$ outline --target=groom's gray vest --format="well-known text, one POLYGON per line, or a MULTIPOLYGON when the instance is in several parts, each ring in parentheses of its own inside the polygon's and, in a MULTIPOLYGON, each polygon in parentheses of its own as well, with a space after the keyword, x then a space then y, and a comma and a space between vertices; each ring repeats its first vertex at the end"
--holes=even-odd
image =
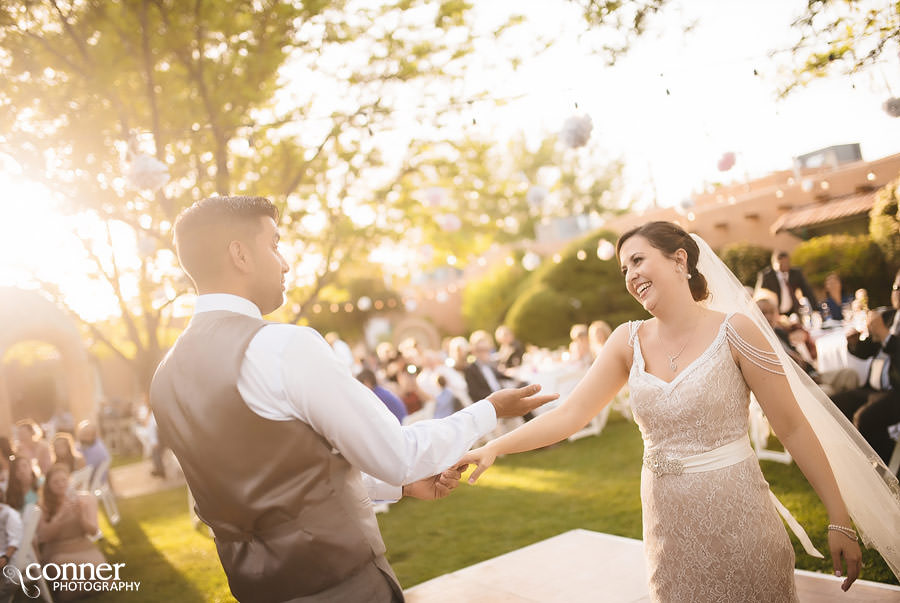
POLYGON ((303 601, 368 601, 372 593, 385 590, 385 579, 379 568, 392 577, 395 595, 402 597, 392 572, 383 557, 385 549, 370 502, 356 470, 307 424, 299 420, 275 421, 262 418, 248 408, 237 389, 237 379, 247 346, 265 321, 233 312, 218 311, 196 314, 158 368, 151 385, 151 403, 162 441, 173 450, 181 465, 201 518, 213 529, 218 553, 234 596, 242 602, 303 601))

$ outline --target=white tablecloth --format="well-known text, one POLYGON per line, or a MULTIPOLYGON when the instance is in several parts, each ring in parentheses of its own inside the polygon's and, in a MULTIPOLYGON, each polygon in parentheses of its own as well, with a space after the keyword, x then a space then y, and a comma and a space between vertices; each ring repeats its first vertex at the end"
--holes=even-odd
POLYGON ((837 329, 823 330, 813 332, 817 353, 817 368, 820 373, 846 368, 852 368, 858 373, 860 384, 865 383, 867 377, 869 361, 858 358, 848 352, 846 336, 844 329, 838 328, 837 329))

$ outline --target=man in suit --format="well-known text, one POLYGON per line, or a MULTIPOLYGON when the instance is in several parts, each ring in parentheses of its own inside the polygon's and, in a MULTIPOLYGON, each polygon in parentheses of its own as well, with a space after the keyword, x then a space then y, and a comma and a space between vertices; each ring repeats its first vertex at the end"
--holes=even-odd
POLYGON ((800 269, 792 267, 789 254, 785 251, 776 251, 772 257, 772 265, 758 273, 756 290, 766 289, 776 294, 779 314, 788 315, 799 312, 800 306, 795 293, 798 288, 808 300, 813 310, 818 308, 815 296, 805 277, 800 269))
POLYGON ((891 297, 892 307, 873 310, 868 313, 868 338, 863 338, 855 331, 848 335, 848 351, 859 358, 871 358, 867 383, 857 389, 835 395, 832 399, 836 406, 851 420, 866 440, 885 462, 889 461, 900 430, 900 310, 900 271, 898 271, 892 284, 891 297))
POLYGON ((470 398, 474 400, 481 399, 504 387, 503 382, 512 382, 513 378, 497 369, 491 359, 493 344, 490 334, 484 331, 476 331, 470 338, 474 360, 465 367, 464 373, 470 398))
POLYGON ((174 225, 178 258, 199 292, 192 320, 157 369, 149 397, 160 433, 178 458, 202 520, 213 529, 218 554, 234 597, 243 602, 403 601, 402 589, 384 556, 385 550, 370 501, 395 500, 404 494, 428 499, 443 496, 458 483, 460 468, 450 468, 473 443, 494 429, 498 417, 521 415, 555 396, 538 395, 536 387, 500 391, 447 418, 403 427, 371 390, 355 379, 321 335, 308 327, 263 321, 262 317, 283 304, 287 264, 279 252, 278 211, 267 199, 259 197, 213 197, 196 203, 181 214, 174 225))

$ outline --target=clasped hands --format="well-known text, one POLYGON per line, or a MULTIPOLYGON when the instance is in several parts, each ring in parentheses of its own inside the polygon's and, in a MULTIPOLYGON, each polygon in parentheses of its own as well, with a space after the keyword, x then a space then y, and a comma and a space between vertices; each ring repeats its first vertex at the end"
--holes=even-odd
MULTIPOLYGON (((470 461, 478 465, 469 480, 471 484, 492 464, 496 455, 478 455, 487 449, 486 446, 469 452, 454 466, 447 469, 441 473, 403 486, 403 495, 426 500, 433 500, 445 497, 458 486, 462 473, 467 470, 470 461)), ((541 387, 538 383, 522 387, 502 389, 491 394, 487 399, 494 407, 497 418, 505 418, 521 416, 548 402, 558 398, 560 394, 539 394, 541 387)))

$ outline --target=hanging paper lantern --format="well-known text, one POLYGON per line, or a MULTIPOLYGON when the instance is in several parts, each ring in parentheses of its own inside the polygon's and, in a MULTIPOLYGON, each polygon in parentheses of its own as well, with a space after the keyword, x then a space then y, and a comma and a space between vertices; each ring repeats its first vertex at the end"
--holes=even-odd
POLYGON ((441 229, 446 232, 456 232, 462 227, 462 223, 459 217, 453 214, 442 214, 435 216, 435 221, 441 229))
POLYGON ((560 137, 564 145, 570 148, 578 148, 586 145, 590 138, 593 126, 591 118, 587 115, 577 115, 569 118, 565 121, 561 132, 560 137))
POLYGON ((883 103, 883 108, 886 113, 892 117, 900 117, 900 98, 896 97, 892 97, 887 100, 883 103))
POLYGON ((611 259, 615 256, 615 246, 609 241, 605 239, 601 239, 598 244, 597 253, 598 258, 604 261, 607 261, 611 259))
POLYGON ((372 300, 368 296, 364 296, 359 298, 357 302, 357 306, 359 310, 364 312, 368 310, 372 307, 372 300))
POLYGON ((541 262, 541 257, 535 253, 529 251, 523 256, 522 261, 522 265, 528 272, 532 271, 536 269, 540 266, 541 262))
POLYGON ((526 194, 526 199, 529 205, 536 207, 541 207, 548 196, 549 192, 544 186, 536 185, 529 188, 526 194))
POLYGON ((694 199, 690 198, 685 198, 678 202, 675 206, 675 210, 680 214, 684 215, 691 211, 695 204, 694 199))
POLYGON ((126 174, 126 178, 130 186, 135 189, 144 190, 155 191, 161 188, 169 181, 170 177, 167 166, 153 157, 145 154, 140 154, 135 156, 130 165, 126 174))
POLYGON ((423 202, 427 207, 436 208, 440 207, 445 203, 447 196, 446 190, 441 187, 432 187, 423 192, 423 202))
POLYGON ((734 165, 736 161, 735 153, 731 152, 725 152, 721 157, 718 162, 717 166, 719 171, 726 172, 730 170, 734 165))

